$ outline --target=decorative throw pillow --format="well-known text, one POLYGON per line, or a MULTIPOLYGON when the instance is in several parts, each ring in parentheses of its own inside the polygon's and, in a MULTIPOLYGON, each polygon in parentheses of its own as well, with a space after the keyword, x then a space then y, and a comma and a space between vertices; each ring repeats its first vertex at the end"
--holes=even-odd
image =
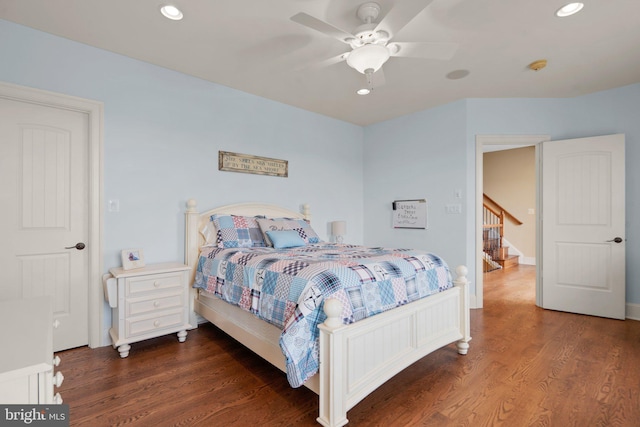
POLYGON ((272 243, 274 248, 278 249, 298 247, 307 245, 306 243, 300 236, 297 231, 293 230, 285 230, 281 231, 266 231, 266 233, 272 243))
POLYGON ((266 233, 268 231, 274 231, 295 230, 304 241, 307 244, 321 242, 317 234, 311 227, 309 223, 302 219, 278 218, 272 219, 257 219, 258 224, 263 234, 265 242, 267 246, 274 246, 266 233))
POLYGON ((263 235, 255 217, 250 217, 231 215, 222 215, 215 214, 211 218, 213 224, 216 230, 216 245, 221 248, 238 247, 262 247, 266 246, 263 235))

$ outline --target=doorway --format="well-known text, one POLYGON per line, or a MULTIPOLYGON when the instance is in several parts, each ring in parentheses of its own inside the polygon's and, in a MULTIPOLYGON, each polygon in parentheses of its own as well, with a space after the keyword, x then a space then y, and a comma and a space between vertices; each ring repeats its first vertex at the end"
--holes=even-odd
MULTIPOLYGON (((527 146, 535 146, 536 166, 536 172, 539 167, 538 152, 537 145, 542 142, 549 141, 551 136, 545 135, 477 135, 476 140, 476 252, 476 275, 475 279, 476 287, 476 296, 474 308, 483 308, 484 283, 483 262, 483 214, 484 164, 483 160, 485 146, 495 146, 502 149, 513 148, 519 148, 527 146)), ((536 204, 535 208, 536 220, 536 229, 539 230, 537 212, 539 212, 539 189, 538 182, 536 182, 536 204)), ((536 295, 536 303, 538 303, 538 295, 536 295)), ((536 240, 538 240, 538 236, 536 232, 536 240)), ((540 257, 537 252, 536 258, 540 257)))

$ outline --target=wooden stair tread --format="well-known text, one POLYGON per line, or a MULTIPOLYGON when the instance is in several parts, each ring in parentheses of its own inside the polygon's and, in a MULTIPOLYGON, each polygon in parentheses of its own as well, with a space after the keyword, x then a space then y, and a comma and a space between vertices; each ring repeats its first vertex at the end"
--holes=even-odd
POLYGON ((510 255, 503 259, 496 259, 495 261, 497 262, 505 269, 519 265, 519 257, 516 255, 510 255))

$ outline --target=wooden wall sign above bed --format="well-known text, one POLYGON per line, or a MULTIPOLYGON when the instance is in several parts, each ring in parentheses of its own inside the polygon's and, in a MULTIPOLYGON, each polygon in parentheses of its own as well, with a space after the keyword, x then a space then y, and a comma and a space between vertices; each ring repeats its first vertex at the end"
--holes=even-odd
POLYGON ((288 161, 284 160, 269 158, 237 153, 223 151, 219 151, 219 170, 237 172, 265 175, 284 177, 288 177, 288 161))

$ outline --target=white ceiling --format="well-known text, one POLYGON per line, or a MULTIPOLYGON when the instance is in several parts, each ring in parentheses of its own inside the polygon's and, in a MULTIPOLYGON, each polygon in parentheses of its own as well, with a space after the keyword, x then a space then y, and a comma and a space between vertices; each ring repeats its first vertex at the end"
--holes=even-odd
MULTIPOLYGON (((351 33, 360 23, 355 11, 364 0, 173 0, 165 2, 180 7, 186 17, 181 21, 170 21, 159 13, 160 0, 0 0, 0 18, 211 81, 250 93, 360 125, 367 125, 465 98, 542 97, 570 97, 640 82, 640 0, 582 0, 586 6, 580 14, 561 19, 553 15, 565 0, 435 0, 393 37, 393 41, 454 42, 460 44, 456 54, 449 61, 393 57, 383 66, 386 83, 367 96, 357 96, 354 91, 365 84, 364 76, 342 62, 321 68, 315 64, 349 50, 348 46, 335 39, 291 21, 290 17, 302 11, 351 33), (537 73, 528 69, 528 64, 541 58, 548 59, 548 66, 537 73), (454 70, 469 70, 467 78, 454 80, 445 77, 454 70)), ((395 4, 404 0, 377 0, 382 9, 381 17, 395 4)))

